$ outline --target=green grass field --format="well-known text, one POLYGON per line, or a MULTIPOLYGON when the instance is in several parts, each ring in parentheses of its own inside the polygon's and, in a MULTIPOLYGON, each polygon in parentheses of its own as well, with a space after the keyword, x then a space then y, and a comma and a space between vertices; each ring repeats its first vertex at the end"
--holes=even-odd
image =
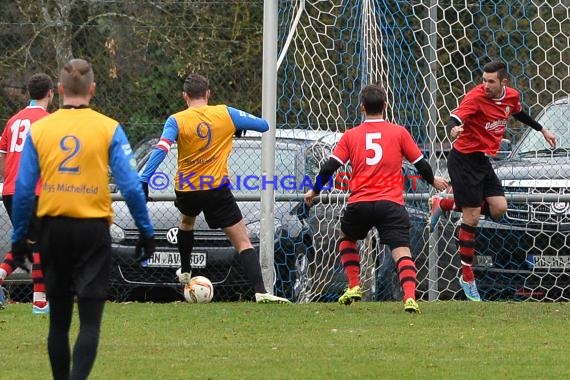
MULTIPOLYGON (((570 346, 569 341, 570 303, 491 303, 446 302, 422 303, 422 315, 409 315, 403 312, 400 302, 360 303, 350 307, 320 303, 297 305, 260 305, 252 303, 216 303, 196 305, 177 302, 162 304, 147 303, 111 304, 106 305, 98 357, 90 379, 417 379, 570 379, 570 346)), ((31 315, 31 304, 12 304, 0 312, 0 379, 45 379, 51 377, 46 346, 48 317, 31 315)), ((77 330, 77 314, 72 329, 72 340, 77 330)))

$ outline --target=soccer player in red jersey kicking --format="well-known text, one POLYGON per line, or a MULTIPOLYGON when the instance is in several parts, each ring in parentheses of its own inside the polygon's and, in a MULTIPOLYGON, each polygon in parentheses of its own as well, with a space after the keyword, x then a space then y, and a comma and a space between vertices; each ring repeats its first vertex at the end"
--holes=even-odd
POLYGON ((418 314, 420 310, 416 300, 416 267, 410 253, 409 217, 404 205, 402 164, 404 158, 415 165, 421 177, 441 192, 449 185, 444 178, 434 176, 432 169, 407 130, 403 127, 384 120, 384 114, 387 104, 387 97, 384 89, 378 85, 368 85, 360 92, 361 110, 365 116, 365 121, 358 126, 345 132, 326 163, 322 166, 312 188, 304 196, 305 203, 310 206, 315 198, 329 181, 336 170, 350 161, 353 168, 349 184, 350 193, 347 206, 341 219, 341 238, 339 246, 340 257, 348 280, 348 288, 339 299, 339 303, 349 305, 363 297, 360 285, 360 258, 358 248, 358 240, 364 239, 372 228, 376 226, 382 243, 390 247, 404 294, 404 311, 418 314))
POLYGON ((432 212, 430 224, 434 227, 442 213, 454 209, 462 211, 462 221, 458 235, 458 243, 462 266, 462 275, 459 280, 467 298, 472 301, 482 301, 477 289, 472 268, 474 253, 476 228, 481 214, 496 218, 503 216, 507 209, 507 203, 502 186, 487 156, 494 156, 498 150, 505 131, 508 120, 511 116, 541 133, 552 148, 556 148, 556 136, 522 110, 519 91, 507 86, 507 76, 506 65, 499 59, 486 64, 483 68, 483 83, 468 92, 459 105, 452 113, 447 126, 451 137, 455 140, 447 162, 448 170, 453 189, 454 197, 441 199, 437 196, 431 200, 432 212))
MULTIPOLYGON (((47 74, 39 73, 31 76, 27 84, 28 92, 31 100, 29 105, 10 118, 0 138, 0 171, 4 177, 4 184, 2 194, 2 201, 12 222, 12 201, 15 190, 15 184, 19 167, 21 155, 31 124, 49 114, 47 109, 53 98, 53 81, 47 74)), ((28 241, 30 245, 29 259, 32 264, 33 298, 32 313, 37 314, 47 314, 50 309, 46 299, 45 286, 40 264, 40 255, 37 248, 39 229, 39 221, 34 212, 28 231, 28 241)), ((1 286, 6 278, 16 269, 13 260, 12 252, 8 252, 0 266, 0 308, 4 308, 6 301, 6 295, 1 286)), ((36 184, 36 198, 41 190, 41 181, 36 184)))

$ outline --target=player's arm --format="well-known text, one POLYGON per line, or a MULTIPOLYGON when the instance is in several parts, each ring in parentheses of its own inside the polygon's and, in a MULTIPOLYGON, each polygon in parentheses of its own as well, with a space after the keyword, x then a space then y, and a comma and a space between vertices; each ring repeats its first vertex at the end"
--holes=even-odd
MULTIPOLYGON (((153 148, 150 156, 145 165, 143 172, 140 177, 140 180, 143 184, 143 188, 146 184, 146 189, 148 189, 148 182, 158 167, 162 162, 170 150, 171 146, 177 139, 179 128, 176 120, 172 115, 166 120, 160 140, 153 148)), ((145 191, 146 194, 148 190, 145 191)))
POLYGON ((337 169, 342 166, 342 162, 338 160, 339 159, 332 155, 321 167, 313 183, 313 188, 306 192, 304 196, 304 201, 306 205, 311 206, 315 197, 324 189, 325 185, 331 180, 332 176, 337 169))
POLYGON ((130 212, 140 232, 146 237, 152 237, 154 234, 154 230, 148 214, 145 197, 139 182, 139 179, 136 170, 136 163, 134 159, 130 145, 122 128, 118 125, 112 139, 109 151, 109 164, 113 175, 127 204, 130 212))
POLYGON ((13 207, 13 229, 12 242, 16 243, 24 240, 28 231, 28 227, 35 205, 35 190, 37 182, 40 177, 40 171, 38 154, 33 142, 31 131, 26 139, 21 156, 18 173, 16 179, 15 190, 13 198, 13 204, 19 207, 13 207))
POLYGON ((434 175, 433 170, 431 166, 427 160, 422 156, 419 160, 413 163, 413 164, 424 181, 425 180, 428 184, 433 185, 434 183, 434 175))
POLYGON ((270 129, 268 123, 265 119, 257 117, 244 111, 227 106, 227 108, 231 119, 236 129, 235 135, 240 138, 242 134, 247 130, 252 130, 260 132, 265 132, 270 129))
POLYGON ((336 170, 343 165, 338 159, 333 156, 331 156, 321 167, 315 179, 313 189, 316 195, 320 194, 323 188, 328 184, 336 170))
POLYGON ((515 119, 529 126, 535 130, 541 132, 548 143, 554 148, 556 147, 556 136, 552 132, 545 128, 527 113, 521 110, 521 111, 517 113, 512 115, 515 119))

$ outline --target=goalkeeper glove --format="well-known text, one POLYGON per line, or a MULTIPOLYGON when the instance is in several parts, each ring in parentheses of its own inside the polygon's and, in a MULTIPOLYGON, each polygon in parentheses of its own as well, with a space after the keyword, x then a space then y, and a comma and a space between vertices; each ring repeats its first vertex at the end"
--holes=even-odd
POLYGON ((26 258, 31 262, 33 262, 32 250, 26 239, 22 239, 12 243, 12 251, 13 261, 16 268, 20 268, 28 272, 30 271, 28 266, 26 264, 26 258))
POLYGON ((237 128, 234 134, 235 137, 239 138, 243 136, 245 136, 246 132, 246 130, 238 129, 237 128))
POLYGON ((141 182, 141 187, 142 185, 143 192, 145 196, 145 200, 148 201, 149 199, 149 186, 147 182, 141 182))
POLYGON ((155 241, 154 236, 149 237, 145 237, 141 235, 138 240, 135 249, 135 260, 141 263, 148 259, 152 257, 155 251, 156 245, 155 241))

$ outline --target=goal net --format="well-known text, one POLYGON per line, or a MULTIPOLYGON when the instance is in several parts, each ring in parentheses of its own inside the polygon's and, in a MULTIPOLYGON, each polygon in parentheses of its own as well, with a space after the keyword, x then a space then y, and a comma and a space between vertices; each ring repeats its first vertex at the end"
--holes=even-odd
MULTIPOLYGON (((514 299, 567 300, 570 295, 570 206, 568 167, 570 163, 570 98, 570 52, 568 48, 570 3, 563 1, 494 1, 484 2, 448 1, 292 0, 279 3, 279 41, 277 127, 283 129, 342 132, 361 122, 358 99, 360 89, 368 83, 381 82, 387 90, 389 106, 386 118, 407 127, 421 147, 436 173, 447 177, 446 156, 452 146, 444 128, 450 113, 469 89, 481 81, 481 67, 492 58, 502 58, 508 66, 510 84, 521 92, 524 109, 558 135, 560 151, 549 151, 541 135, 516 122, 511 122, 505 137, 505 150, 514 150, 510 157, 505 151, 493 160, 507 192, 508 212, 501 220, 482 220, 476 237, 477 251, 475 269, 480 292, 485 300, 514 299)), ((454 213, 441 219, 433 229, 427 229, 428 208, 427 201, 434 191, 416 177, 412 166, 404 164, 406 205, 411 218, 411 248, 418 267, 418 294, 424 300, 463 299, 458 280, 460 266, 456 236, 460 216, 454 213)), ((337 250, 340 230, 339 218, 346 201, 342 178, 336 176, 339 189, 323 193, 320 203, 311 210, 306 222, 313 234, 313 252, 300 254, 288 261, 290 278, 277 280, 280 285, 288 283, 296 302, 336 300, 347 284, 337 250)), ((374 231, 360 245, 362 282, 367 300, 401 299, 400 289, 389 250, 380 244, 374 231)))

